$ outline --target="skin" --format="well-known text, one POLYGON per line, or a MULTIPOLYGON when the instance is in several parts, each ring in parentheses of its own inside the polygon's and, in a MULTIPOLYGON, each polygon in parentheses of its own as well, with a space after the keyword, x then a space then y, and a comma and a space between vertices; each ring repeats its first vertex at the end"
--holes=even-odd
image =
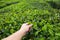
POLYGON ((19 30, 6 38, 2 39, 5 40, 21 40, 24 35, 26 35, 26 33, 30 31, 30 29, 32 26, 32 24, 25 23, 21 26, 20 30, 19 30))

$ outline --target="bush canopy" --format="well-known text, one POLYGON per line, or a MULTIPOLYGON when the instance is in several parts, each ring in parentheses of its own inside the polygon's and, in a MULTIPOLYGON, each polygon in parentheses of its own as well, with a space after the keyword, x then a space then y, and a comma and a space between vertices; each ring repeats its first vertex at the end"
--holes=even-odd
POLYGON ((28 33, 26 33, 28 34, 21 39, 24 40, 60 40, 60 0, 0 0, 0 39, 4 38, 10 35, 20 29, 20 28, 22 24, 27 22, 28 23, 32 23, 33 25, 33 26, 30 32, 28 33))

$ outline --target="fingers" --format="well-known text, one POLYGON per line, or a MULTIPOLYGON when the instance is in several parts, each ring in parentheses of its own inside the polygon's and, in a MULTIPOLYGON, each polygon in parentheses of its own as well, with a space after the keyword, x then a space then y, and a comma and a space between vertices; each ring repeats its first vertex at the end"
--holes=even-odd
POLYGON ((29 24, 27 23, 23 23, 27 25, 29 24))
POLYGON ((33 24, 25 23, 24 24, 29 26, 27 27, 32 27, 33 24))
POLYGON ((32 27, 33 24, 29 24, 31 25, 27 25, 30 27, 32 27))

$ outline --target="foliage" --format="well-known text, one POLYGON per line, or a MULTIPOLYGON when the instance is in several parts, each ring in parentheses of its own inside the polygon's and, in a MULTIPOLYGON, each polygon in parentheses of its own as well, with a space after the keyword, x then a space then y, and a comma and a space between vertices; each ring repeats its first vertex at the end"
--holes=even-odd
POLYGON ((25 37, 24 36, 22 40, 60 40, 60 2, 59 4, 60 0, 54 1, 56 0, 51 1, 53 0, 0 0, 0 39, 4 38, 10 35, 18 30, 19 30, 20 26, 24 23, 26 22, 34 24, 33 25, 33 26, 30 32, 28 33, 27 34, 25 37))

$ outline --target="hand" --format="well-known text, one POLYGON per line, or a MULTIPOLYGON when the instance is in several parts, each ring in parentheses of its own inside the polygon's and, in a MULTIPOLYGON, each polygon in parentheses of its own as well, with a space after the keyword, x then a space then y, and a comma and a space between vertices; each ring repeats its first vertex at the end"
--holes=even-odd
POLYGON ((31 30, 30 29, 32 26, 32 24, 24 23, 21 27, 20 31, 21 29, 22 31, 22 32, 26 33, 31 30))

